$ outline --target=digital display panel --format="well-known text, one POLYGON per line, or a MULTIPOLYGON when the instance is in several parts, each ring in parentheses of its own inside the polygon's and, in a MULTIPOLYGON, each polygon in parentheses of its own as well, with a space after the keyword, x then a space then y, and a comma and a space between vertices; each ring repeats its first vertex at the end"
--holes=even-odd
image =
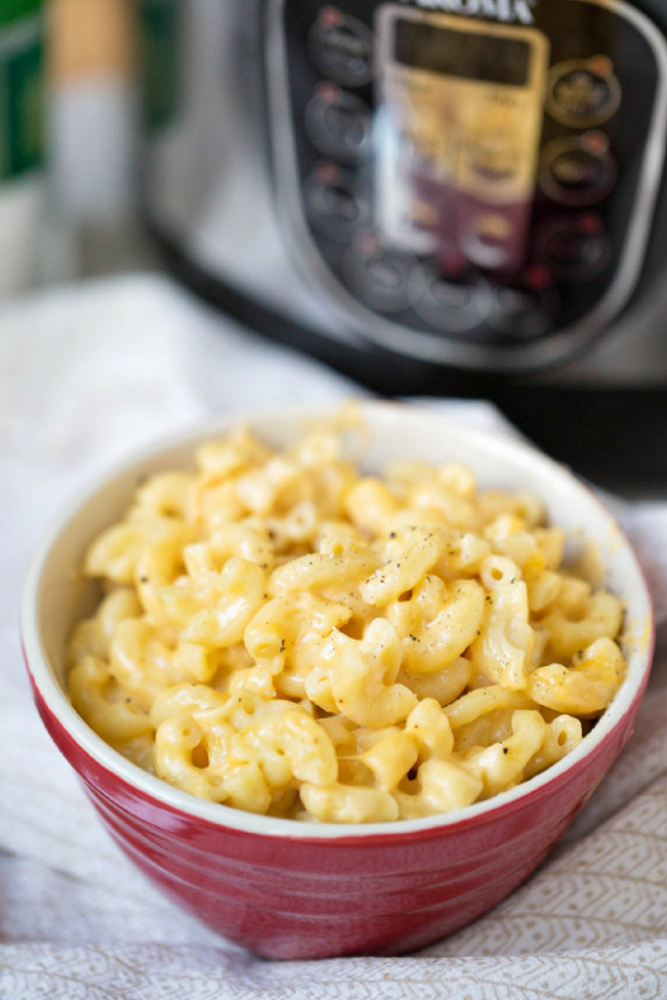
POLYGON ((531 48, 527 41, 521 39, 501 38, 481 33, 470 33, 411 20, 405 19, 396 22, 394 41, 394 59, 401 65, 441 75, 511 86, 525 86, 529 76, 531 48))

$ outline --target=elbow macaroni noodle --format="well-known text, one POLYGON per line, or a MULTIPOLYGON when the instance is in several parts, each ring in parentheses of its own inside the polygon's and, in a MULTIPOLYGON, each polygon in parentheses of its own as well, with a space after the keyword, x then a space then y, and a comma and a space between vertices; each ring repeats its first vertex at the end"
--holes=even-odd
POLYGON ((94 616, 77 625, 69 645, 68 689, 74 707, 99 735, 129 759, 182 790, 235 808, 294 819, 341 823, 385 822, 449 812, 509 789, 554 764, 573 749, 617 692, 626 668, 619 641, 624 609, 614 596, 573 575, 563 564, 564 531, 545 524, 544 508, 536 497, 478 488, 472 471, 457 464, 393 463, 382 478, 363 474, 344 454, 345 420, 314 428, 291 450, 275 452, 244 429, 198 447, 194 471, 156 474, 141 486, 126 517, 92 542, 85 559, 85 573, 103 580, 104 595, 94 616))

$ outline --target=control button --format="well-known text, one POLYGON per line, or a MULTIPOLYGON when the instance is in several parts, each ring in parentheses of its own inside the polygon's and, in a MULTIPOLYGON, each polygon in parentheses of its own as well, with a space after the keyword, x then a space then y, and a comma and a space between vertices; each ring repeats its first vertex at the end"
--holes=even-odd
POLYGON ((461 235, 461 248, 468 260, 483 268, 496 269, 508 266, 515 255, 515 228, 507 216, 498 212, 482 211, 468 219, 461 235))
POLYGON ((547 224, 538 235, 537 246, 541 258, 550 268, 556 280, 565 283, 582 283, 598 276, 608 264, 611 256, 611 246, 600 216, 591 212, 576 216, 556 219, 547 224))
POLYGON ((312 141, 322 153, 345 163, 354 162, 361 158, 370 147, 371 129, 371 112, 368 106, 359 98, 342 90, 334 84, 326 83, 320 86, 306 108, 305 118, 307 130, 312 141))
POLYGON ((321 9, 317 19, 310 31, 309 46, 311 57, 322 73, 339 83, 351 87, 358 87, 368 83, 373 77, 374 36, 367 26, 357 19, 348 16, 335 6, 326 6, 321 9))
POLYGON ((341 169, 336 163, 322 163, 305 183, 304 192, 307 215, 314 228, 334 241, 347 242, 357 228, 368 216, 370 211, 369 202, 355 176, 341 169))
POLYGON ((413 307, 423 320, 442 332, 456 335, 480 326, 488 316, 492 302, 491 293, 488 285, 481 276, 471 272, 463 263, 459 266, 454 262, 450 268, 445 262, 442 270, 435 263, 425 264, 414 272, 410 290, 413 307))
POLYGON ((609 152, 608 136, 601 132, 588 132, 581 136, 558 139, 548 145, 543 151, 539 177, 540 186, 546 195, 558 203, 574 207, 593 204, 601 200, 613 187, 617 174, 615 161, 609 152))
POLYGON ((553 320, 556 310, 556 297, 550 290, 536 291, 527 288, 509 287, 494 288, 493 302, 488 321, 490 326, 506 338, 520 341, 533 340, 544 336, 553 329, 553 320))
POLYGON ((409 290, 410 280, 416 265, 415 257, 383 246, 374 234, 366 232, 360 234, 344 258, 343 267, 343 276, 349 288, 357 293, 365 303, 380 312, 391 313, 400 311, 408 307, 410 303, 409 290))
POLYGON ((561 124, 577 128, 586 128, 606 122, 617 110, 621 99, 621 89, 618 79, 614 74, 612 61, 606 55, 599 55, 587 60, 571 60, 556 65, 550 72, 546 106, 550 115, 561 124))

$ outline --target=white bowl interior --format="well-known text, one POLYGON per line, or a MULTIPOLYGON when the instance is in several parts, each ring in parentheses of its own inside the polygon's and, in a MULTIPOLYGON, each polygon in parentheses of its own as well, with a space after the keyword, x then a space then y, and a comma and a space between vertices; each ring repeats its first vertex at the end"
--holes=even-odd
MULTIPOLYGON (((399 824, 347 826, 302 824, 252 815, 194 798, 139 770, 106 745, 75 713, 64 694, 64 652, 67 638, 76 622, 92 612, 98 598, 97 586, 79 573, 84 551, 91 539, 123 514, 141 480, 159 470, 191 467, 194 446, 246 421, 267 442, 280 447, 296 439, 315 413, 294 408, 257 416, 228 418, 200 428, 142 454, 95 485, 56 524, 37 552, 24 589, 22 612, 23 638, 32 676, 49 708, 92 756, 150 794, 181 809, 228 826, 284 836, 345 836, 387 832, 399 824)), ((615 701, 579 748, 554 767, 501 797, 503 802, 543 783, 573 763, 600 741, 630 706, 649 666, 653 636, 651 601, 638 562, 616 522, 597 496, 568 471, 520 441, 465 428, 429 407, 381 402, 361 405, 371 435, 368 450, 364 452, 363 467, 376 473, 395 458, 412 458, 436 463, 447 461, 463 462, 474 470, 481 486, 537 493, 547 505, 550 522, 565 527, 572 539, 573 553, 583 548, 582 539, 593 546, 605 571, 603 584, 623 599, 626 607, 625 650, 628 661, 627 675, 615 701)), ((400 822, 401 832, 457 821, 462 814, 400 822)), ((491 810, 500 800, 494 799, 467 808, 466 812, 491 810)))

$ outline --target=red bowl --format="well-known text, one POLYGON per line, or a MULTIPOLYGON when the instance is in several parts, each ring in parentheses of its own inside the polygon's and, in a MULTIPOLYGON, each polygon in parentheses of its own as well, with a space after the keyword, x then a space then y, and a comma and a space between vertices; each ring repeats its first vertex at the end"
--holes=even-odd
MULTIPOLYGON (((522 443, 459 427, 433 409, 373 402, 363 406, 373 437, 367 465, 378 468, 390 457, 463 461, 474 468, 482 484, 536 492, 546 501, 552 521, 595 543, 606 572, 605 582, 626 604, 625 649, 629 667, 623 685, 608 710, 574 751, 552 768, 498 797, 446 815, 417 820, 361 825, 307 824, 251 814, 195 798, 142 771, 104 743, 74 711, 64 690, 64 648, 73 624, 94 607, 96 589, 77 572, 87 543, 123 512, 140 478, 159 469, 187 467, 196 443, 229 429, 238 419, 219 422, 144 454, 96 485, 70 509, 40 547, 26 582, 21 608, 24 651, 38 710, 54 741, 81 778, 85 790, 112 836, 140 869, 173 900, 227 938, 268 958, 301 959, 364 953, 397 954, 420 948, 462 927, 493 907, 529 876, 559 840, 615 760, 629 736, 648 677, 653 645, 653 622, 650 598, 638 562, 612 516, 594 494, 563 468, 522 443)), ((286 443, 297 434, 304 412, 292 410, 251 418, 252 425, 274 444, 286 443)))

